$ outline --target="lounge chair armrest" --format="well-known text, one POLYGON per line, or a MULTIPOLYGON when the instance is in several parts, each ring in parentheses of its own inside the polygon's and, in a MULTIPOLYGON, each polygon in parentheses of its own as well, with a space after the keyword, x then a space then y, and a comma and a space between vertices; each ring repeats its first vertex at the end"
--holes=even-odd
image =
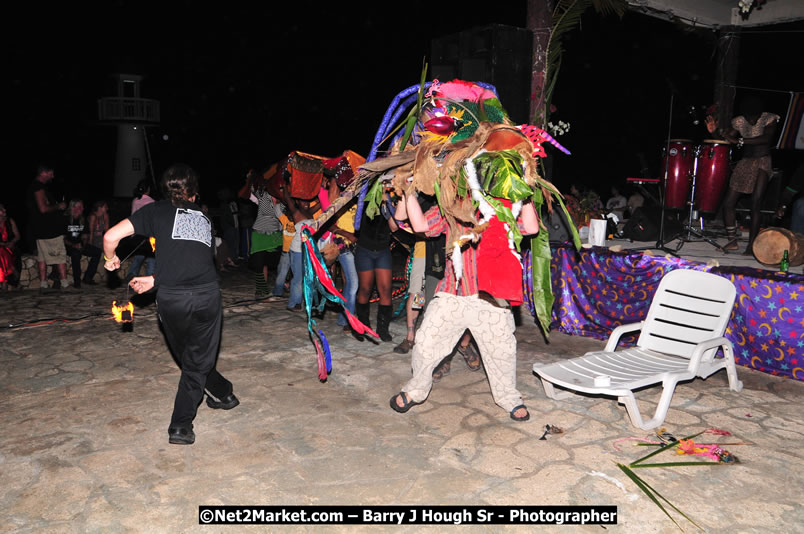
POLYGON ((616 327, 612 332, 605 348, 605 352, 614 352, 619 344, 619 340, 622 335, 631 332, 639 330, 643 327, 645 321, 639 321, 641 322, 627 324, 616 327))
POLYGON ((726 337, 718 337, 698 343, 690 357, 690 362, 688 366, 689 371, 697 374, 703 354, 708 350, 719 347, 731 347, 731 343, 726 337))

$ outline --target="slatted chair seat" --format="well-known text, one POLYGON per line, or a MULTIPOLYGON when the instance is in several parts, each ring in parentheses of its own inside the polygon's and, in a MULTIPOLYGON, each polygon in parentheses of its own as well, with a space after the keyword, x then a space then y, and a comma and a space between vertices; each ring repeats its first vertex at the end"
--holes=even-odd
POLYGON ((617 327, 612 333, 604 350, 587 353, 583 356, 548 364, 534 364, 533 371, 540 377, 547 396, 554 399, 563 399, 572 396, 572 391, 617 397, 625 406, 634 425, 646 430, 658 427, 664 420, 677 383, 697 377, 706 378, 720 369, 726 368, 731 391, 739 392, 743 385, 737 378, 732 345, 723 335, 731 313, 736 293, 733 284, 724 278, 708 273, 690 270, 674 270, 663 278, 655 294, 645 321, 617 327), (653 418, 643 422, 633 391, 659 383, 663 384, 663 391, 653 418), (619 340, 624 333, 641 330, 636 346, 616 351, 619 340), (716 357, 718 349, 722 349, 722 357, 716 357), (570 391, 557 391, 556 385, 570 391))

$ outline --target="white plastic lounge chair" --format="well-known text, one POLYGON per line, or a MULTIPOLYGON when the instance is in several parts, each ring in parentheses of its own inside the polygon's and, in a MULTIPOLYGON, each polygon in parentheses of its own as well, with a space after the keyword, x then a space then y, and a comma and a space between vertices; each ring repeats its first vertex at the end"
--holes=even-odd
POLYGON ((664 420, 677 383, 697 377, 705 378, 726 367, 730 390, 737 392, 742 390, 742 382, 738 380, 731 342, 723 336, 734 303, 736 291, 732 283, 723 277, 703 272, 679 269, 670 272, 661 280, 646 317, 642 322, 619 326, 613 330, 604 351, 588 353, 580 357, 548 364, 534 364, 533 370, 541 378, 547 397, 558 400, 572 396, 571 391, 557 391, 554 386, 585 393, 614 396, 625 405, 633 425, 646 430, 658 427, 664 420), (634 390, 662 382, 663 391, 653 418, 643 422, 634 395, 634 390), (615 352, 621 335, 642 329, 635 347, 615 352), (723 357, 714 358, 720 346, 723 350, 723 357))

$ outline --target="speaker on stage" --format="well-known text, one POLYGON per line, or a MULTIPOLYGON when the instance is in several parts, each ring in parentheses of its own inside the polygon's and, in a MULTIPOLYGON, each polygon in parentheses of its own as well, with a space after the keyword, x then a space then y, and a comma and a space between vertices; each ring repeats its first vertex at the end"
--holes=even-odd
POLYGON ((569 223, 565 214, 562 210, 555 206, 553 210, 546 218, 546 223, 548 230, 549 241, 563 243, 572 241, 572 235, 569 227, 569 223))
POLYGON ((463 30, 459 33, 436 38, 431 41, 431 69, 432 77, 444 82, 457 78, 469 81, 490 83, 496 87, 500 101, 514 123, 521 124, 529 122, 530 93, 533 34, 527 29, 497 24, 463 30))
MULTIPOLYGON (((630 218, 623 227, 623 237, 635 241, 653 241, 657 240, 659 236, 661 217, 661 211, 658 211, 654 208, 648 208, 642 207, 636 209, 630 218)), ((666 214, 664 230, 666 237, 670 238, 676 235, 681 231, 682 227, 679 221, 670 214, 666 214)))

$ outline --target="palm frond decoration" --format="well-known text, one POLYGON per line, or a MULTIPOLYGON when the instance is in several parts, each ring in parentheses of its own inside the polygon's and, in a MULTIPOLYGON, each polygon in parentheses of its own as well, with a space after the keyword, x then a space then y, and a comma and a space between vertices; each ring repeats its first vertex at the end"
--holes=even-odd
POLYGON ((417 95, 417 100, 416 107, 411 109, 405 123, 406 127, 402 138, 400 150, 404 150, 413 132, 416 123, 421 112, 423 98, 427 73, 428 65, 423 58, 423 63, 419 88, 417 95))
POLYGON ((615 14, 622 17, 626 10, 627 6, 626 0, 558 0, 553 11, 553 25, 547 46, 546 59, 546 70, 543 90, 545 111, 544 115, 546 123, 551 102, 561 64, 563 50, 561 46, 562 37, 568 32, 577 27, 580 22, 583 13, 591 6, 599 13, 604 15, 615 14))
POLYGON ((515 150, 504 150, 502 151, 486 152, 478 156, 474 160, 478 173, 482 180, 483 189, 493 197, 504 198, 512 202, 522 201, 533 195, 533 190, 522 177, 524 173, 520 154, 515 150))

